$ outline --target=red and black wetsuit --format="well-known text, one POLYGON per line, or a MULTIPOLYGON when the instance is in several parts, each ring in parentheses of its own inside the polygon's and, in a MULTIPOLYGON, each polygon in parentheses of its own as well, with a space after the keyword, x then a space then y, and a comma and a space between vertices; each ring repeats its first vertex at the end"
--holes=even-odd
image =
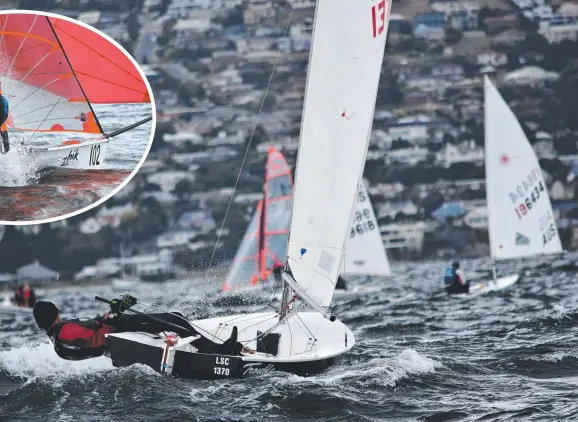
POLYGON ((54 345, 55 350, 58 356, 67 360, 81 360, 94 357, 102 356, 107 349, 105 334, 114 333, 116 329, 112 324, 107 324, 108 321, 104 318, 97 319, 83 321, 77 320, 63 321, 55 325, 47 331, 47 333, 54 345))
MULTIPOLYGON (((63 359, 70 360, 81 360, 101 356, 107 351, 108 347, 105 334, 125 332, 145 332, 154 334, 166 331, 176 332, 180 337, 186 337, 198 333, 188 323, 180 313, 171 313, 149 314, 156 318, 186 328, 181 330, 151 319, 141 315, 122 315, 116 318, 103 317, 84 321, 77 320, 63 321, 50 328, 47 333, 53 343, 57 355, 63 359)), ((218 344, 202 336, 191 344, 203 353, 211 353, 218 349, 222 349, 225 345, 218 344)), ((239 343, 234 346, 235 351, 243 346, 239 343)))

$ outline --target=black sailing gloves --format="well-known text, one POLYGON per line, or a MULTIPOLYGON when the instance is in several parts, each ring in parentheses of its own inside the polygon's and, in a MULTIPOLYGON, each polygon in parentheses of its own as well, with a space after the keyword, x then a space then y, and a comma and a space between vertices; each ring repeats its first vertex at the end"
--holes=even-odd
POLYGON ((127 294, 125 294, 122 298, 118 299, 111 300, 111 312, 114 314, 122 314, 126 310, 131 307, 137 304, 137 299, 127 294))

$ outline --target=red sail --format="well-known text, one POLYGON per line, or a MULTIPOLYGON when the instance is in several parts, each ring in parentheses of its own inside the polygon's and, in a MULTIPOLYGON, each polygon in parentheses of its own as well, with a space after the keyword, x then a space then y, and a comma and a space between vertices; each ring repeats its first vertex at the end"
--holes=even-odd
POLYGON ((0 15, 0 78, 2 93, 8 98, 10 109, 7 125, 25 131, 54 132, 67 131, 91 133, 102 133, 97 117, 93 113, 89 103, 125 103, 150 102, 147 88, 135 65, 111 42, 81 25, 56 18, 33 14, 13 13, 0 15))
POLYGON ((90 103, 150 103, 149 93, 142 77, 136 67, 121 50, 102 36, 90 30, 75 23, 50 17, 51 22, 76 75, 90 103))
POLYGON ((269 147, 266 169, 266 175, 264 207, 264 234, 260 252, 260 266, 261 280, 266 280, 274 268, 284 266, 285 261, 292 207, 292 200, 293 182, 290 168, 284 156, 275 147, 269 147))
POLYGON ((290 169, 284 156, 276 149, 271 147, 268 152, 263 200, 259 201, 258 206, 235 257, 233 266, 223 288, 225 290, 257 284, 259 280, 267 280, 273 268, 284 265, 289 232, 289 227, 291 216, 293 183, 290 169))

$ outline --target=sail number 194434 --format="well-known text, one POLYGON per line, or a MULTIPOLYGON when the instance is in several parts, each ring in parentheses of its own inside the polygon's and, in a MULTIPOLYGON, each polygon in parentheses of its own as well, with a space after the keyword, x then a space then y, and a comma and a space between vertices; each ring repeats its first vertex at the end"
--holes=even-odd
POLYGON ((546 191, 541 180, 539 183, 530 190, 530 195, 525 198, 524 202, 521 203, 515 208, 515 212, 519 219, 520 219, 527 214, 529 210, 531 210, 536 202, 540 197, 541 193, 546 191))

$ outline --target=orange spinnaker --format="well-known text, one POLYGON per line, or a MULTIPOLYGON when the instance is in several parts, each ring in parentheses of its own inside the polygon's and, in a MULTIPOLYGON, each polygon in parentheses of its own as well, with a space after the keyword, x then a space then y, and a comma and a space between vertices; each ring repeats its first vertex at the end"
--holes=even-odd
POLYGON ((150 97, 144 81, 136 67, 122 51, 104 37, 78 24, 57 18, 31 14, 12 13, 0 16, 0 33, 3 43, 2 50, 3 58, 0 62, 0 74, 43 89, 72 101, 85 101, 82 91, 77 87, 72 74, 73 70, 90 103, 135 103, 150 102, 150 97), (60 43, 66 55, 61 52, 60 43), (67 56, 70 66, 66 62, 67 56))
POLYGON ((34 14, 12 13, 0 15, 0 82, 11 107, 6 125, 23 131, 44 132, 79 132, 99 134, 106 129, 99 127, 98 116, 93 115, 90 103, 137 103, 150 102, 150 97, 144 80, 131 60, 109 40, 78 24, 61 19, 34 14))
POLYGON ((91 103, 135 103, 150 102, 150 96, 143 79, 135 66, 121 50, 102 36, 74 23, 60 19, 49 17, 50 20, 86 95, 91 103))

